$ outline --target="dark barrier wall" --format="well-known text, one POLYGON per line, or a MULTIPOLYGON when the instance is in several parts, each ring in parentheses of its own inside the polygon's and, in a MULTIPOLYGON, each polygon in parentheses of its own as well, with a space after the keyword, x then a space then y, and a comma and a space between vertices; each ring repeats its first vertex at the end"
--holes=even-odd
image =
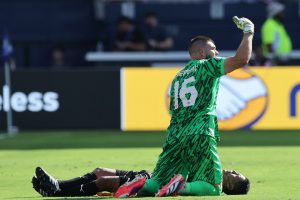
POLYGON ((3 130, 6 126, 6 113, 9 103, 13 111, 13 120, 15 125, 22 129, 60 129, 89 128, 112 129, 120 129, 120 71, 87 71, 79 70, 77 71, 16 71, 11 74, 12 89, 10 103, 8 100, 8 89, 4 83, 4 74, 0 71, 0 128, 3 130))

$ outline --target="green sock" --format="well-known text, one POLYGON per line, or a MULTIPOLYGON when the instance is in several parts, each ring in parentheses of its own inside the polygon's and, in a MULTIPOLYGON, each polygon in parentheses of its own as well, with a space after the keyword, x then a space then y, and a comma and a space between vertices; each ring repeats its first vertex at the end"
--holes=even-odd
POLYGON ((142 188, 138 193, 138 196, 142 197, 149 196, 155 196, 155 195, 158 191, 160 188, 159 184, 155 181, 154 180, 148 179, 142 188))
POLYGON ((190 182, 185 184, 184 188, 180 191, 179 190, 179 195, 185 195, 202 196, 217 196, 221 194, 221 188, 217 187, 215 187, 212 185, 206 182, 202 181, 196 181, 194 182, 190 182))

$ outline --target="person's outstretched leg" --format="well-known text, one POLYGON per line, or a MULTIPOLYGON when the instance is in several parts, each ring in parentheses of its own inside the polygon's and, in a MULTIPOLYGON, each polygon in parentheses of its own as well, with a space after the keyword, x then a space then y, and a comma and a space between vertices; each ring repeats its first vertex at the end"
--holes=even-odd
POLYGON ((71 188, 70 187, 63 190, 59 191, 54 195, 57 196, 92 196, 96 195, 98 191, 98 188, 95 180, 91 182, 79 185, 76 185, 71 188))
POLYGON ((40 167, 37 167, 36 170, 36 177, 45 185, 46 185, 54 191, 54 192, 70 188, 74 188, 73 187, 91 182, 97 179, 97 177, 95 173, 94 172, 88 173, 82 176, 67 180, 58 180, 53 177, 48 173, 40 167))

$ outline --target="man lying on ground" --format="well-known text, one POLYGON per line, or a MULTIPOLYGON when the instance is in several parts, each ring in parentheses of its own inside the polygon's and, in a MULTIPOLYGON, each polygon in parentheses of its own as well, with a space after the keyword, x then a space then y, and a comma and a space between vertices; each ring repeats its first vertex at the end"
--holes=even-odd
MULTIPOLYGON (((35 175, 32 179, 33 188, 39 193, 43 196, 53 196, 57 197, 76 196, 92 196, 104 191, 111 193, 115 193, 119 187, 129 181, 141 176, 147 178, 151 178, 152 174, 144 170, 140 171, 133 171, 121 170, 106 168, 97 168, 91 172, 79 177, 67 180, 62 180, 56 179, 40 167, 37 167, 35 171, 36 177, 35 175)), ((223 170, 223 192, 228 195, 241 194, 245 194, 249 191, 250 185, 249 179, 237 172, 233 170, 223 170)))

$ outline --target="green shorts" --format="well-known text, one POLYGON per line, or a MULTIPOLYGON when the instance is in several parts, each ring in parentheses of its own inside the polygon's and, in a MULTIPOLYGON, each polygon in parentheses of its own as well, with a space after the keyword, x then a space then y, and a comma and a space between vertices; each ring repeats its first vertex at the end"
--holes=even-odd
POLYGON ((193 134, 189 135, 181 135, 180 138, 176 137, 168 137, 163 147, 163 152, 160 154, 159 159, 153 173, 152 179, 162 186, 166 184, 175 174, 182 174, 185 178, 187 182, 199 181, 199 180, 207 182, 213 185, 222 183, 222 168, 221 164, 220 159, 217 152, 217 143, 215 139, 210 136, 198 134, 193 134))

